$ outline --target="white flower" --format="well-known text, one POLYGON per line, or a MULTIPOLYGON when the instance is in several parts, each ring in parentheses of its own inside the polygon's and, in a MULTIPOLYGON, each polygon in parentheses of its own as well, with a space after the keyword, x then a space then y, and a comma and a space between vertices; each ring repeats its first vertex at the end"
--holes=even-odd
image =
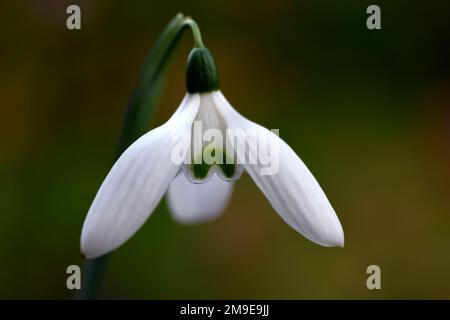
POLYGON ((310 240, 324 246, 344 246, 344 235, 341 225, 330 203, 316 180, 302 161, 289 146, 271 131, 243 117, 232 107, 219 90, 213 61, 206 49, 193 49, 201 53, 200 57, 191 54, 187 70, 188 93, 172 117, 164 124, 139 138, 118 159, 103 182, 90 208, 83 226, 81 237, 81 250, 85 257, 94 258, 114 250, 130 238, 145 222, 167 191, 169 208, 176 220, 185 223, 193 223, 213 219, 222 213, 230 198, 234 181, 238 179, 243 171, 248 173, 282 219, 298 232, 310 240), (231 151, 223 144, 214 144, 215 152, 223 150, 225 159, 232 158, 238 160, 233 164, 221 164, 216 162, 211 165, 196 164, 195 160, 209 147, 202 143, 197 151, 195 145, 195 123, 201 123, 204 130, 213 129, 228 137, 228 130, 257 133, 258 141, 242 136, 237 137, 244 145, 237 143, 231 151), (277 147, 277 171, 264 173, 264 165, 270 161, 269 156, 258 150, 260 143, 277 147), (192 163, 181 163, 173 160, 174 150, 178 150, 180 159, 195 161, 192 163), (259 160, 255 162, 246 160, 253 157, 259 160))
MULTIPOLYGON (((179 143, 190 143, 190 139, 186 139, 186 132, 190 132, 194 120, 201 121, 208 126, 223 121, 227 128, 255 129, 268 140, 276 139, 279 144, 279 171, 272 175, 260 175, 260 164, 243 164, 245 171, 249 174, 277 212, 290 226, 310 240, 324 246, 344 246, 344 237, 342 227, 330 203, 316 180, 301 160, 287 144, 270 131, 240 115, 228 102, 219 90, 208 93, 187 94, 177 111, 166 123, 142 136, 125 151, 114 165, 101 186, 90 208, 83 227, 81 239, 81 251, 88 258, 95 258, 115 249, 131 237, 144 223, 168 190, 169 208, 178 221, 190 223, 214 218, 222 212, 230 197, 233 183, 223 179, 221 175, 212 172, 210 180, 201 184, 193 183, 186 178, 181 169, 186 164, 175 164, 171 158, 172 149, 179 143)), ((249 145, 247 153, 255 152, 256 146, 249 145)))

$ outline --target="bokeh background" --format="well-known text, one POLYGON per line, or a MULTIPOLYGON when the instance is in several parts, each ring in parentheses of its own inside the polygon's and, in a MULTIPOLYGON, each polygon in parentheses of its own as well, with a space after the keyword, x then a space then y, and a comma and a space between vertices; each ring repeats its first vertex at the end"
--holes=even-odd
MULTIPOLYGON (((450 298, 450 77, 449 1, 375 1, 382 9, 382 30, 370 31, 366 27, 368 1, 143 1, 2 1, 0 5, 0 101, 1 109, 0 142, 0 298, 71 298, 74 294, 66 289, 66 266, 83 263, 79 250, 79 237, 85 214, 111 163, 124 112, 145 57, 157 35, 177 11, 194 16, 201 28, 205 43, 215 56, 223 93, 242 114, 270 128, 279 128, 281 137, 296 150, 323 186, 344 227, 346 248, 323 248, 308 241, 286 226, 247 175, 237 183, 232 201, 223 216, 213 222, 195 226, 176 225, 163 202, 136 236, 111 255, 100 298, 202 298, 345 299, 450 298), (366 268, 375 263, 382 269, 382 290, 369 291, 366 287, 366 268), (67 5, 79 4, 82 11, 82 30, 66 30, 67 5)), ((170 69, 156 115, 149 128, 165 122, 184 96, 184 65, 193 40, 187 33, 170 69)))

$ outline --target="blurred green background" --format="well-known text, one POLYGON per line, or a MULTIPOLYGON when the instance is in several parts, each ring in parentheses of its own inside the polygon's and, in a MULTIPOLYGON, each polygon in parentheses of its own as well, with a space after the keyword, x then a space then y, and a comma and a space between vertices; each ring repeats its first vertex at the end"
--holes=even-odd
MULTIPOLYGON (((160 31, 178 11, 193 16, 200 25, 205 43, 214 54, 224 95, 244 115, 270 128, 280 128, 280 136, 294 148, 318 179, 342 222, 346 239, 346 248, 323 248, 304 239, 282 221, 247 175, 237 182, 233 198, 224 215, 214 222, 195 226, 177 225, 169 215, 164 201, 136 236, 112 254, 100 297, 105 298, 271 298, 276 299, 345 298, 450 298, 450 54, 448 1, 376 1, 382 11, 382 30, 370 31, 366 27, 368 1, 164 1, 35 1, 2 1, 0 5, 0 96, 1 114, 0 137, 0 298, 70 298, 74 294, 66 289, 66 266, 83 263, 78 249, 81 226, 94 195, 110 167, 122 121, 122 117, 147 52, 160 31), (79 4, 82 11, 82 30, 72 32, 65 27, 67 5, 79 4), (382 269, 382 290, 369 291, 366 287, 366 268, 375 263, 382 269)), ((187 33, 171 67, 157 112, 149 128, 164 122, 177 107, 185 92, 184 66, 193 39, 187 33)))

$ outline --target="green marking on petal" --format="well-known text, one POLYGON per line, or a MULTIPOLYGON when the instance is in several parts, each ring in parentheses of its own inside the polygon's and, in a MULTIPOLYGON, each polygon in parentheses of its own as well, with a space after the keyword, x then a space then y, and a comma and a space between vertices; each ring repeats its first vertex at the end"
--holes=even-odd
POLYGON ((234 176, 236 169, 235 165, 233 164, 227 164, 226 163, 219 165, 219 166, 223 173, 227 178, 231 178, 234 176))
POLYGON ((210 169, 212 165, 208 165, 208 164, 202 162, 201 164, 192 164, 191 167, 194 177, 198 179, 205 179, 207 176, 210 169))
MULTIPOLYGON (((219 166, 223 173, 227 178, 232 178, 234 175, 236 171, 236 168, 234 163, 227 163, 227 156, 225 152, 223 152, 222 155, 223 155, 222 162, 219 166)), ((228 161, 231 162, 235 162, 233 161, 228 161)), ((228 158, 230 159, 232 159, 233 158, 228 158)))
MULTIPOLYGON (((194 160, 191 166, 192 173, 195 178, 200 180, 205 179, 208 175, 209 171, 214 164, 222 171, 223 175, 227 178, 231 178, 235 175, 236 171, 236 165, 233 163, 227 163, 227 158, 231 162, 230 160, 234 158, 228 157, 225 152, 222 152, 222 163, 207 164, 203 161, 203 157, 199 156, 200 157, 196 159, 201 159, 201 162, 196 164, 194 160)), ((211 156, 215 158, 216 152, 220 152, 215 147, 211 152, 211 156)), ((205 150, 204 148, 202 154, 205 150)))

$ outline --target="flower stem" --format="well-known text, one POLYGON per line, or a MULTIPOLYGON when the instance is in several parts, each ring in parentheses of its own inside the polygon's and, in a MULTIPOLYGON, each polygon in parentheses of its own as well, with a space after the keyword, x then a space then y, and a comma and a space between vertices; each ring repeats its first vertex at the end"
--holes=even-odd
POLYGON ((200 30, 197 23, 192 19, 188 17, 187 19, 186 17, 184 23, 191 28, 193 35, 195 46, 195 47, 199 48, 203 48, 204 47, 200 30))
MULTIPOLYGON (((183 16, 180 12, 171 20, 159 36, 149 53, 146 59, 138 81, 137 86, 130 100, 125 114, 121 132, 114 156, 114 163, 122 153, 138 138, 147 131, 148 125, 152 117, 163 86, 164 79, 173 54, 176 50, 181 39, 183 32, 188 28, 192 29, 195 47, 201 48, 203 45, 201 34, 198 25, 192 18, 183 16)), ((104 256, 86 261, 84 267, 82 275, 82 288, 76 298, 81 299, 95 299, 101 286, 104 276, 109 255, 104 256)))

